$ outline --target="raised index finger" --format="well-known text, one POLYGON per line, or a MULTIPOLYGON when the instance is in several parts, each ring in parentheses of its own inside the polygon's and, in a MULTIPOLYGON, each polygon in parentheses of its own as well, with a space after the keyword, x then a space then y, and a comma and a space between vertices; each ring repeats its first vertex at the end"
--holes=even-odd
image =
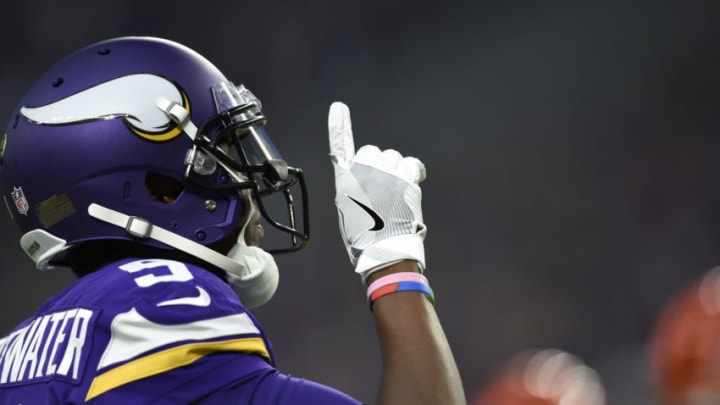
POLYGON ((343 169, 347 169, 350 161, 354 159, 355 153, 355 149, 349 108, 343 102, 333 102, 330 107, 328 118, 328 127, 330 148, 330 152, 334 165, 343 169))

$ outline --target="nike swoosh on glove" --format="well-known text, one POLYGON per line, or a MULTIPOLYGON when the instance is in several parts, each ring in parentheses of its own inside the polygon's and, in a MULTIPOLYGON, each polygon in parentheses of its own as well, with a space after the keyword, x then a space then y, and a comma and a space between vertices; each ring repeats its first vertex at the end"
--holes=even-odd
POLYGON ((334 102, 330 108, 328 119, 330 154, 334 168, 336 192, 335 202, 338 210, 340 231, 352 264, 365 282, 371 273, 403 260, 416 260, 422 272, 425 268, 424 240, 427 230, 422 218, 421 199, 422 195, 419 183, 426 178, 425 165, 415 157, 403 157, 398 151, 390 149, 383 151, 372 145, 366 145, 355 151, 349 108, 341 102, 334 102))

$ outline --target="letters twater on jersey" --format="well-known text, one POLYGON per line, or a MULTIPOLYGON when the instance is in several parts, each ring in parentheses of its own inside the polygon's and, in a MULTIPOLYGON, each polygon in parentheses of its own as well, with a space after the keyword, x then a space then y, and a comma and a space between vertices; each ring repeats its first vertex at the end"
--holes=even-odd
POLYGON ((75 308, 69 310, 56 312, 35 318, 31 323, 0 340, 0 385, 7 384, 29 383, 50 378, 59 378, 77 382, 86 359, 85 350, 88 333, 94 314, 92 310, 81 308, 75 308))

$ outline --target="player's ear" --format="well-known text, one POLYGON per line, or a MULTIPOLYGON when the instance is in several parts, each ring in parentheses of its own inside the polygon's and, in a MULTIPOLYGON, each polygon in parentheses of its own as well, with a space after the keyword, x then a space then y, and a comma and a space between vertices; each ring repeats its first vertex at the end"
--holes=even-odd
POLYGON ((158 201, 169 204, 175 201, 182 192, 184 188, 182 184, 176 180, 168 176, 162 174, 151 172, 147 172, 145 180, 145 185, 153 198, 158 201))

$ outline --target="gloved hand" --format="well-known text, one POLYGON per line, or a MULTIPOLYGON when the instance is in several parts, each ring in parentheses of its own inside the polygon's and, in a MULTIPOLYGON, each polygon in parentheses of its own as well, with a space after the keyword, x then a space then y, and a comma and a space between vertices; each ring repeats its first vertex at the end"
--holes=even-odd
POLYGON ((365 282, 371 273, 403 260, 416 260, 422 272, 425 267, 424 241, 426 230, 422 215, 420 182, 426 178, 425 167, 421 161, 413 157, 404 157, 398 152, 391 149, 383 151, 372 145, 363 146, 356 153, 354 143, 349 108, 341 102, 331 104, 328 120, 330 151, 335 173, 336 196, 335 201, 338 210, 340 230, 352 264, 365 282))

